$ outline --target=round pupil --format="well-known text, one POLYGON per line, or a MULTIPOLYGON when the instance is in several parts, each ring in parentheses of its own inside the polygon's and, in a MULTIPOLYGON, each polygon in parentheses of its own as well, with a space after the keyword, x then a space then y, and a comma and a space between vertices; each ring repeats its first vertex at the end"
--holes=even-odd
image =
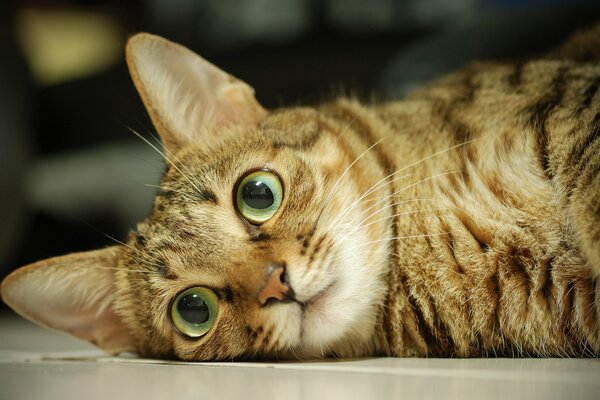
POLYGON ((243 186, 242 191, 242 198, 245 203, 250 207, 257 209, 264 209, 270 207, 274 202, 274 198, 273 193, 267 184, 259 180, 253 180, 248 182, 243 186))
POLYGON ((180 299, 177 305, 177 309, 182 319, 191 324, 201 324, 205 322, 209 319, 209 310, 203 299, 198 294, 190 294, 180 299))

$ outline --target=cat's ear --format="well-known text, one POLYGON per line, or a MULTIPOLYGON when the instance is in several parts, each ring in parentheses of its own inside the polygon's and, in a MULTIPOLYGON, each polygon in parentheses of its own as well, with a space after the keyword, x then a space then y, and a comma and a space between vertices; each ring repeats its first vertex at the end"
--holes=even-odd
POLYGON ((247 84, 221 70, 187 48, 157 36, 141 32, 130 38, 126 47, 126 57, 131 76, 138 91, 164 144, 171 152, 193 141, 203 141, 209 144, 217 140, 219 128, 237 125, 254 126, 268 114, 254 97, 254 90, 247 84))
POLYGON ((120 247, 115 246, 104 249, 80 253, 76 253, 40 261, 18 269, 5 278, 1 286, 2 300, 22 316, 45 327, 69 333, 81 339, 91 342, 109 353, 116 353, 136 350, 131 335, 114 309, 115 292, 114 277, 120 247))

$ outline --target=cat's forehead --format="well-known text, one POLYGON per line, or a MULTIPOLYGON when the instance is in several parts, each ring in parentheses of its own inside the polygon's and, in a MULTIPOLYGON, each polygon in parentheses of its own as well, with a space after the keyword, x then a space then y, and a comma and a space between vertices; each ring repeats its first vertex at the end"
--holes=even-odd
POLYGON ((192 143, 182 149, 174 158, 167 161, 164 185, 176 181, 189 188, 195 182, 213 186, 217 191, 220 184, 224 185, 223 189, 231 186, 232 182, 252 169, 270 169, 285 175, 295 171, 307 169, 306 162, 310 163, 309 169, 315 166, 314 160, 322 156, 314 147, 321 137, 338 129, 331 121, 312 108, 297 108, 274 112, 256 126, 214 133, 223 137, 216 145, 208 146, 202 142, 192 143))

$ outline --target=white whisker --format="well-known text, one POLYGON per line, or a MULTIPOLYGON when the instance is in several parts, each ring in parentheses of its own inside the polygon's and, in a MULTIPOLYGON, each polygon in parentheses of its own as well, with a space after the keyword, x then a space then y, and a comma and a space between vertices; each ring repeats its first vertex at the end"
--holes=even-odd
MULTIPOLYGON (((414 175, 414 173, 409 174, 394 178, 393 180, 386 183, 382 185, 379 185, 384 181, 381 180, 372 186, 366 191, 356 200, 352 203, 341 213, 338 216, 332 223, 334 229, 343 219, 347 214, 355 208, 358 204, 362 202, 363 199, 373 192, 382 188, 394 182, 407 177, 414 175)), ((381 202, 379 201, 373 205, 379 204, 381 202)))
POLYGON ((340 182, 343 178, 356 163, 368 152, 383 141, 386 138, 382 138, 376 142, 360 154, 343 172, 334 184, 327 197, 326 196, 325 205, 326 208, 329 203, 329 201, 335 190, 340 182))
MULTIPOLYGON (((447 175, 462 172, 462 170, 455 171, 451 171, 434 175, 411 184, 400 189, 383 198, 371 206, 371 208, 385 201, 390 198, 399 194, 415 186, 430 180, 447 175)), ((354 208, 358 203, 362 197, 353 203, 350 210, 354 208)), ((336 221, 335 228, 342 221, 339 217, 336 221)), ((344 217, 350 211, 348 210, 341 216, 344 217)))
MULTIPOLYGON (((170 158, 166 156, 166 154, 159 149, 157 147, 144 137, 133 129, 128 126, 128 129, 147 144, 156 151, 170 164, 192 185, 198 193, 202 193, 199 187, 185 174, 179 168, 170 158)), ((181 165, 186 168, 183 164, 181 165)))
MULTIPOLYGON (((136 249, 131 246, 130 245, 119 240, 103 232, 102 233, 103 235, 112 240, 116 243, 126 248, 131 252, 135 254, 136 250, 136 249)), ((158 268, 162 267, 163 263, 163 261, 151 255, 146 252, 146 254, 150 259, 153 262, 147 263, 150 265, 158 268)), ((137 262, 144 263, 148 262, 147 261, 139 257, 135 256, 134 257, 137 262)))
MULTIPOLYGON (((375 190, 379 190, 379 185, 386 181, 393 176, 407 169, 418 165, 434 157, 452 150, 466 145, 473 142, 478 139, 472 139, 456 145, 437 152, 405 166, 395 171, 383 178, 377 182, 370 188, 356 201, 348 208, 342 213, 341 217, 339 216, 335 219, 334 226, 338 224, 341 219, 350 211, 363 199, 369 194, 375 190)), ((410 174, 406 176, 414 175, 410 174)))
POLYGON ((354 226, 347 234, 340 239, 341 242, 347 237, 355 232, 359 229, 364 228, 377 223, 390 219, 406 215, 410 215, 423 212, 438 211, 447 210, 451 208, 446 207, 444 208, 425 209, 417 210, 413 210, 395 214, 381 218, 363 225, 362 223, 354 226))
POLYGON ((397 236, 380 239, 375 240, 366 242, 364 244, 376 243, 378 242, 389 241, 406 239, 415 238, 430 237, 447 235, 451 233, 449 232, 441 232, 443 233, 427 234, 408 235, 404 236, 397 236))
MULTIPOLYGON (((361 224, 373 216, 392 207, 408 203, 423 201, 439 202, 439 199, 425 198, 421 198, 419 199, 410 199, 397 202, 387 205, 373 212, 363 219, 357 224, 361 224)), ((353 224, 356 220, 362 216, 367 212, 379 204, 376 203, 361 212, 351 221, 347 224, 353 224)))

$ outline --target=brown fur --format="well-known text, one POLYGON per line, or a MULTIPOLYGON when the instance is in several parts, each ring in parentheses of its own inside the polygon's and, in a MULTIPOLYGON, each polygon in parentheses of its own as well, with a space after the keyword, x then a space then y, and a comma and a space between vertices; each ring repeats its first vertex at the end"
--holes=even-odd
MULTIPOLYGON (((128 56, 134 78, 164 143, 169 166, 149 217, 138 226, 121 248, 114 276, 115 293, 110 305, 123 322, 125 332, 134 337, 129 346, 141 355, 199 360, 242 358, 308 358, 324 356, 600 356, 600 94, 600 25, 581 33, 547 57, 516 63, 476 62, 396 102, 370 106, 345 98, 313 108, 290 108, 267 113, 250 97, 252 89, 235 87, 242 95, 226 95, 247 105, 240 124, 222 113, 203 123, 211 132, 190 141, 165 121, 162 110, 136 69, 135 51, 128 56), (258 227, 237 215, 232 193, 238 179, 251 169, 265 166, 281 175, 285 193, 279 213, 258 227), (176 332, 168 317, 169 304, 176 294, 193 285, 213 288, 220 301, 218 320, 208 335, 192 341, 176 332), (288 264, 296 293, 305 303, 262 306, 256 299, 268 261, 288 264), (336 303, 339 312, 327 314, 318 309, 337 286, 344 268, 365 279, 362 296, 348 297, 357 304, 366 299, 358 320, 343 321, 344 306, 336 303), (322 343, 312 337, 322 322, 322 335, 333 335, 322 343), (328 325, 344 327, 337 336, 327 330, 328 325), (308 320, 306 315, 322 315, 323 319, 308 320)), ((55 328, 13 299, 25 276, 16 272, 2 283, 2 298, 23 314, 55 328)), ((153 39, 158 47, 165 45, 175 53, 183 50, 153 39)), ((226 86, 239 81, 224 77, 226 86)), ((49 268, 46 261, 32 268, 49 268)))

